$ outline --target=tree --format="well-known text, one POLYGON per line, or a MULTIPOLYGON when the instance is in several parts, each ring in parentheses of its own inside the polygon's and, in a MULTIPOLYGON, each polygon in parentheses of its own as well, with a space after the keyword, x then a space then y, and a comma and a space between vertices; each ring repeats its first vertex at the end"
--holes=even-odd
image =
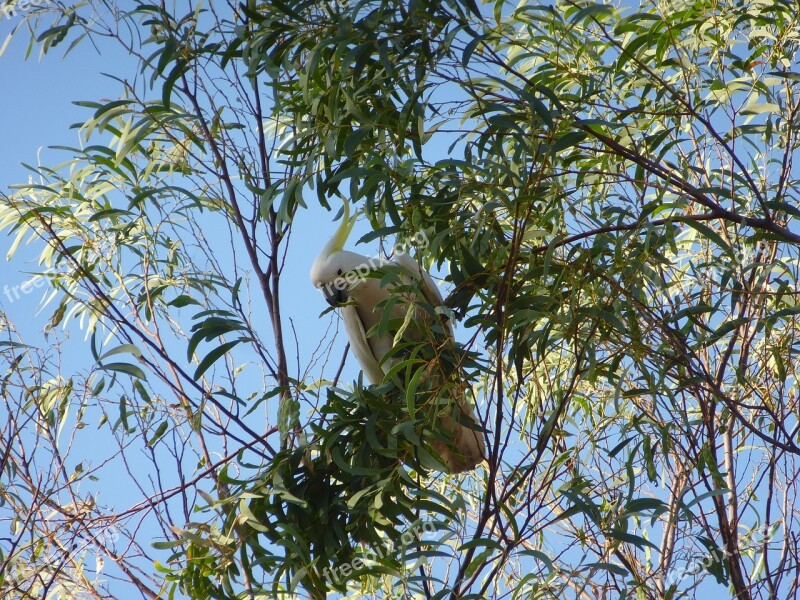
MULTIPOLYGON (((793 160, 798 138, 798 12, 788 1, 641 3, 637 7, 559 0, 555 4, 400 1, 315 2, 269 0, 191 8, 149 4, 45 5, 20 15, 34 45, 47 52, 82 42, 120 43, 139 60, 139 76, 120 77, 120 99, 87 102, 82 148, 69 149, 63 166, 35 168, 37 180, 3 198, 0 227, 12 234, 10 256, 25 239, 37 240, 52 312, 50 337, 62 326, 86 332, 81 351, 92 359, 80 374, 61 373, 57 359, 8 334, 5 344, 3 501, 19 517, 2 547, 4 583, 40 595, 44 586, 77 586, 100 598, 114 586, 84 576, 73 539, 97 541, 109 523, 129 545, 100 546, 114 561, 119 577, 147 597, 176 594, 199 598, 323 597, 336 592, 358 597, 605 597, 678 598, 723 588, 733 598, 797 597, 797 366, 798 184, 793 160), (316 306, 310 285, 287 287, 289 251, 310 234, 304 218, 313 203, 337 213, 343 196, 359 207, 373 230, 361 241, 426 239, 416 258, 445 280, 445 305, 419 307, 460 323, 460 346, 442 349, 423 341, 397 349, 403 367, 380 387, 339 378, 341 358, 328 335, 292 337, 286 302, 316 306), (485 467, 461 478, 427 471, 420 439, 431 414, 417 384, 429 365, 458 364, 476 399, 489 454, 485 467), (124 465, 134 451, 145 452, 148 464, 129 471, 142 499, 126 509, 85 504, 98 459, 69 471, 60 463, 64 431, 74 440, 89 431, 117 442, 107 460, 124 465), (43 547, 56 554, 51 579, 19 577, 35 568, 43 547), (43 479, 30 469, 31 443, 54 465, 43 479), (144 542, 136 528, 158 532, 144 542)), ((389 281, 398 275, 379 269, 371 274, 389 281)))

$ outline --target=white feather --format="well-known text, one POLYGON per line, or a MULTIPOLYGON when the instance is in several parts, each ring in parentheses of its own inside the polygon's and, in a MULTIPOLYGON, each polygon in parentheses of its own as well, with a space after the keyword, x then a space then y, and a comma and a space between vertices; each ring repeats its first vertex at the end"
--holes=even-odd
POLYGON ((363 322, 359 316, 356 307, 351 305, 341 307, 340 311, 350 343, 351 348, 363 371, 367 379, 373 384, 380 383, 384 374, 374 352, 369 344, 363 322))

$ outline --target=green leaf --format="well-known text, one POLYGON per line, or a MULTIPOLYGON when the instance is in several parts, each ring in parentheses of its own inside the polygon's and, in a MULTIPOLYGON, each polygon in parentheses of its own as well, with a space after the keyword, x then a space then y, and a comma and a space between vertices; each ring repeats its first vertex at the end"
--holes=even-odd
POLYGON ((642 537, 617 530, 606 531, 606 536, 616 540, 630 544, 632 544, 641 549, 647 547, 659 552, 659 547, 642 537))
POLYGON ((111 356, 124 353, 131 354, 139 359, 142 355, 141 350, 137 346, 133 344, 123 344, 112 349, 106 352, 98 358, 98 362, 103 360, 111 356))
POLYGON ((700 233, 704 238, 714 243, 727 254, 732 257, 734 254, 732 248, 718 232, 701 222, 690 219, 683 219, 679 217, 676 220, 686 224, 686 225, 700 233))
POLYGON ((193 379, 197 380, 220 358, 229 352, 234 347, 240 343, 243 339, 238 339, 224 343, 207 354, 200 362, 193 376, 193 379))
POLYGON ((625 514, 637 514, 650 511, 661 511, 667 508, 666 504, 661 500, 653 498, 638 498, 630 501, 625 505, 625 514))
POLYGON ((171 301, 167 303, 169 306, 173 306, 177 308, 181 308, 190 305, 199 305, 201 304, 189 295, 181 294, 175 298, 171 301))
POLYGON ((595 562, 584 565, 584 568, 588 568, 604 570, 622 577, 628 576, 629 574, 628 570, 618 565, 612 563, 602 562, 595 562))
POLYGON ((168 428, 169 424, 168 420, 163 420, 159 425, 153 435, 147 443, 148 447, 153 447, 157 442, 166 432, 168 428))
POLYGON ((124 373, 139 379, 146 380, 145 372, 137 366, 125 363, 118 363, 100 364, 98 366, 99 368, 106 371, 124 373))

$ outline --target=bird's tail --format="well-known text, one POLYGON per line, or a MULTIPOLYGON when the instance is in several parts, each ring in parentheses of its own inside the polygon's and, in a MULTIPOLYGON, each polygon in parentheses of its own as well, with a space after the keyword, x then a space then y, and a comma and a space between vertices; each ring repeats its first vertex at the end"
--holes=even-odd
POLYGON ((446 414, 440 417, 442 440, 438 436, 430 442, 431 449, 436 453, 449 472, 454 474, 472 470, 480 463, 486 459, 486 452, 483 433, 480 428, 474 409, 465 396, 446 414))

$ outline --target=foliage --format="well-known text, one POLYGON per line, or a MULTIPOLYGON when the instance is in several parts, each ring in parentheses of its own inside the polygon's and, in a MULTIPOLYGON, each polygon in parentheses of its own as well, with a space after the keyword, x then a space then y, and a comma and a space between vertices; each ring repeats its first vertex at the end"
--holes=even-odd
MULTIPOLYGON (((48 282, 49 330, 82 328, 92 362, 83 384, 61 372, 2 391, 9 420, 0 499, 24 518, 14 545, 2 547, 3 577, 36 564, 35 545, 60 544, 73 528, 46 530, 33 480, 19 469, 32 436, 12 424, 26 418, 44 430, 55 457, 59 430, 79 436, 87 425, 67 411, 103 416, 96 428, 117 441, 119 461, 135 446, 147 450, 158 486, 132 475, 144 498, 130 510, 61 509, 86 537, 112 521, 131 539, 139 517, 153 521, 155 547, 114 556, 124 579, 148 597, 270 598, 344 593, 352 597, 511 598, 596 597, 678 598, 724 588, 733 598, 796 597, 798 409, 798 183, 794 157, 799 131, 798 12, 790 2, 643 1, 637 6, 558 0, 554 5, 383 0, 353 2, 257 1, 189 10, 137 1, 134 8, 44 5, 24 15, 33 47, 77 49, 83 39, 119 42, 137 58, 140 77, 122 78, 118 101, 87 101, 81 148, 68 148, 63 166, 35 168, 36 182, 15 187, 0 205, 0 227, 11 235, 9 257, 33 239, 48 282), (373 231, 363 241, 424 232, 430 243, 418 258, 447 281, 445 307, 425 306, 430 314, 461 321, 461 345, 448 349, 424 340, 403 348, 404 366, 381 386, 340 385, 330 336, 317 346, 325 321, 291 347, 286 300, 316 314, 309 284, 293 285, 289 249, 315 237, 305 217, 316 205, 336 210, 343 195, 361 208, 373 231), (486 464, 467 477, 432 472, 422 439, 432 415, 417 394, 420 375, 429 364, 457 365, 474 396, 490 452, 486 464), (356 560, 345 578, 325 575, 356 560), (172 463, 179 478, 161 481, 172 463)), ((16 337, 0 349, 10 379, 30 376, 16 337)), ((75 501, 90 469, 57 481, 75 501)), ((56 578, 63 587, 76 565, 56 578)), ((63 565, 75 557, 64 544, 63 565)))

